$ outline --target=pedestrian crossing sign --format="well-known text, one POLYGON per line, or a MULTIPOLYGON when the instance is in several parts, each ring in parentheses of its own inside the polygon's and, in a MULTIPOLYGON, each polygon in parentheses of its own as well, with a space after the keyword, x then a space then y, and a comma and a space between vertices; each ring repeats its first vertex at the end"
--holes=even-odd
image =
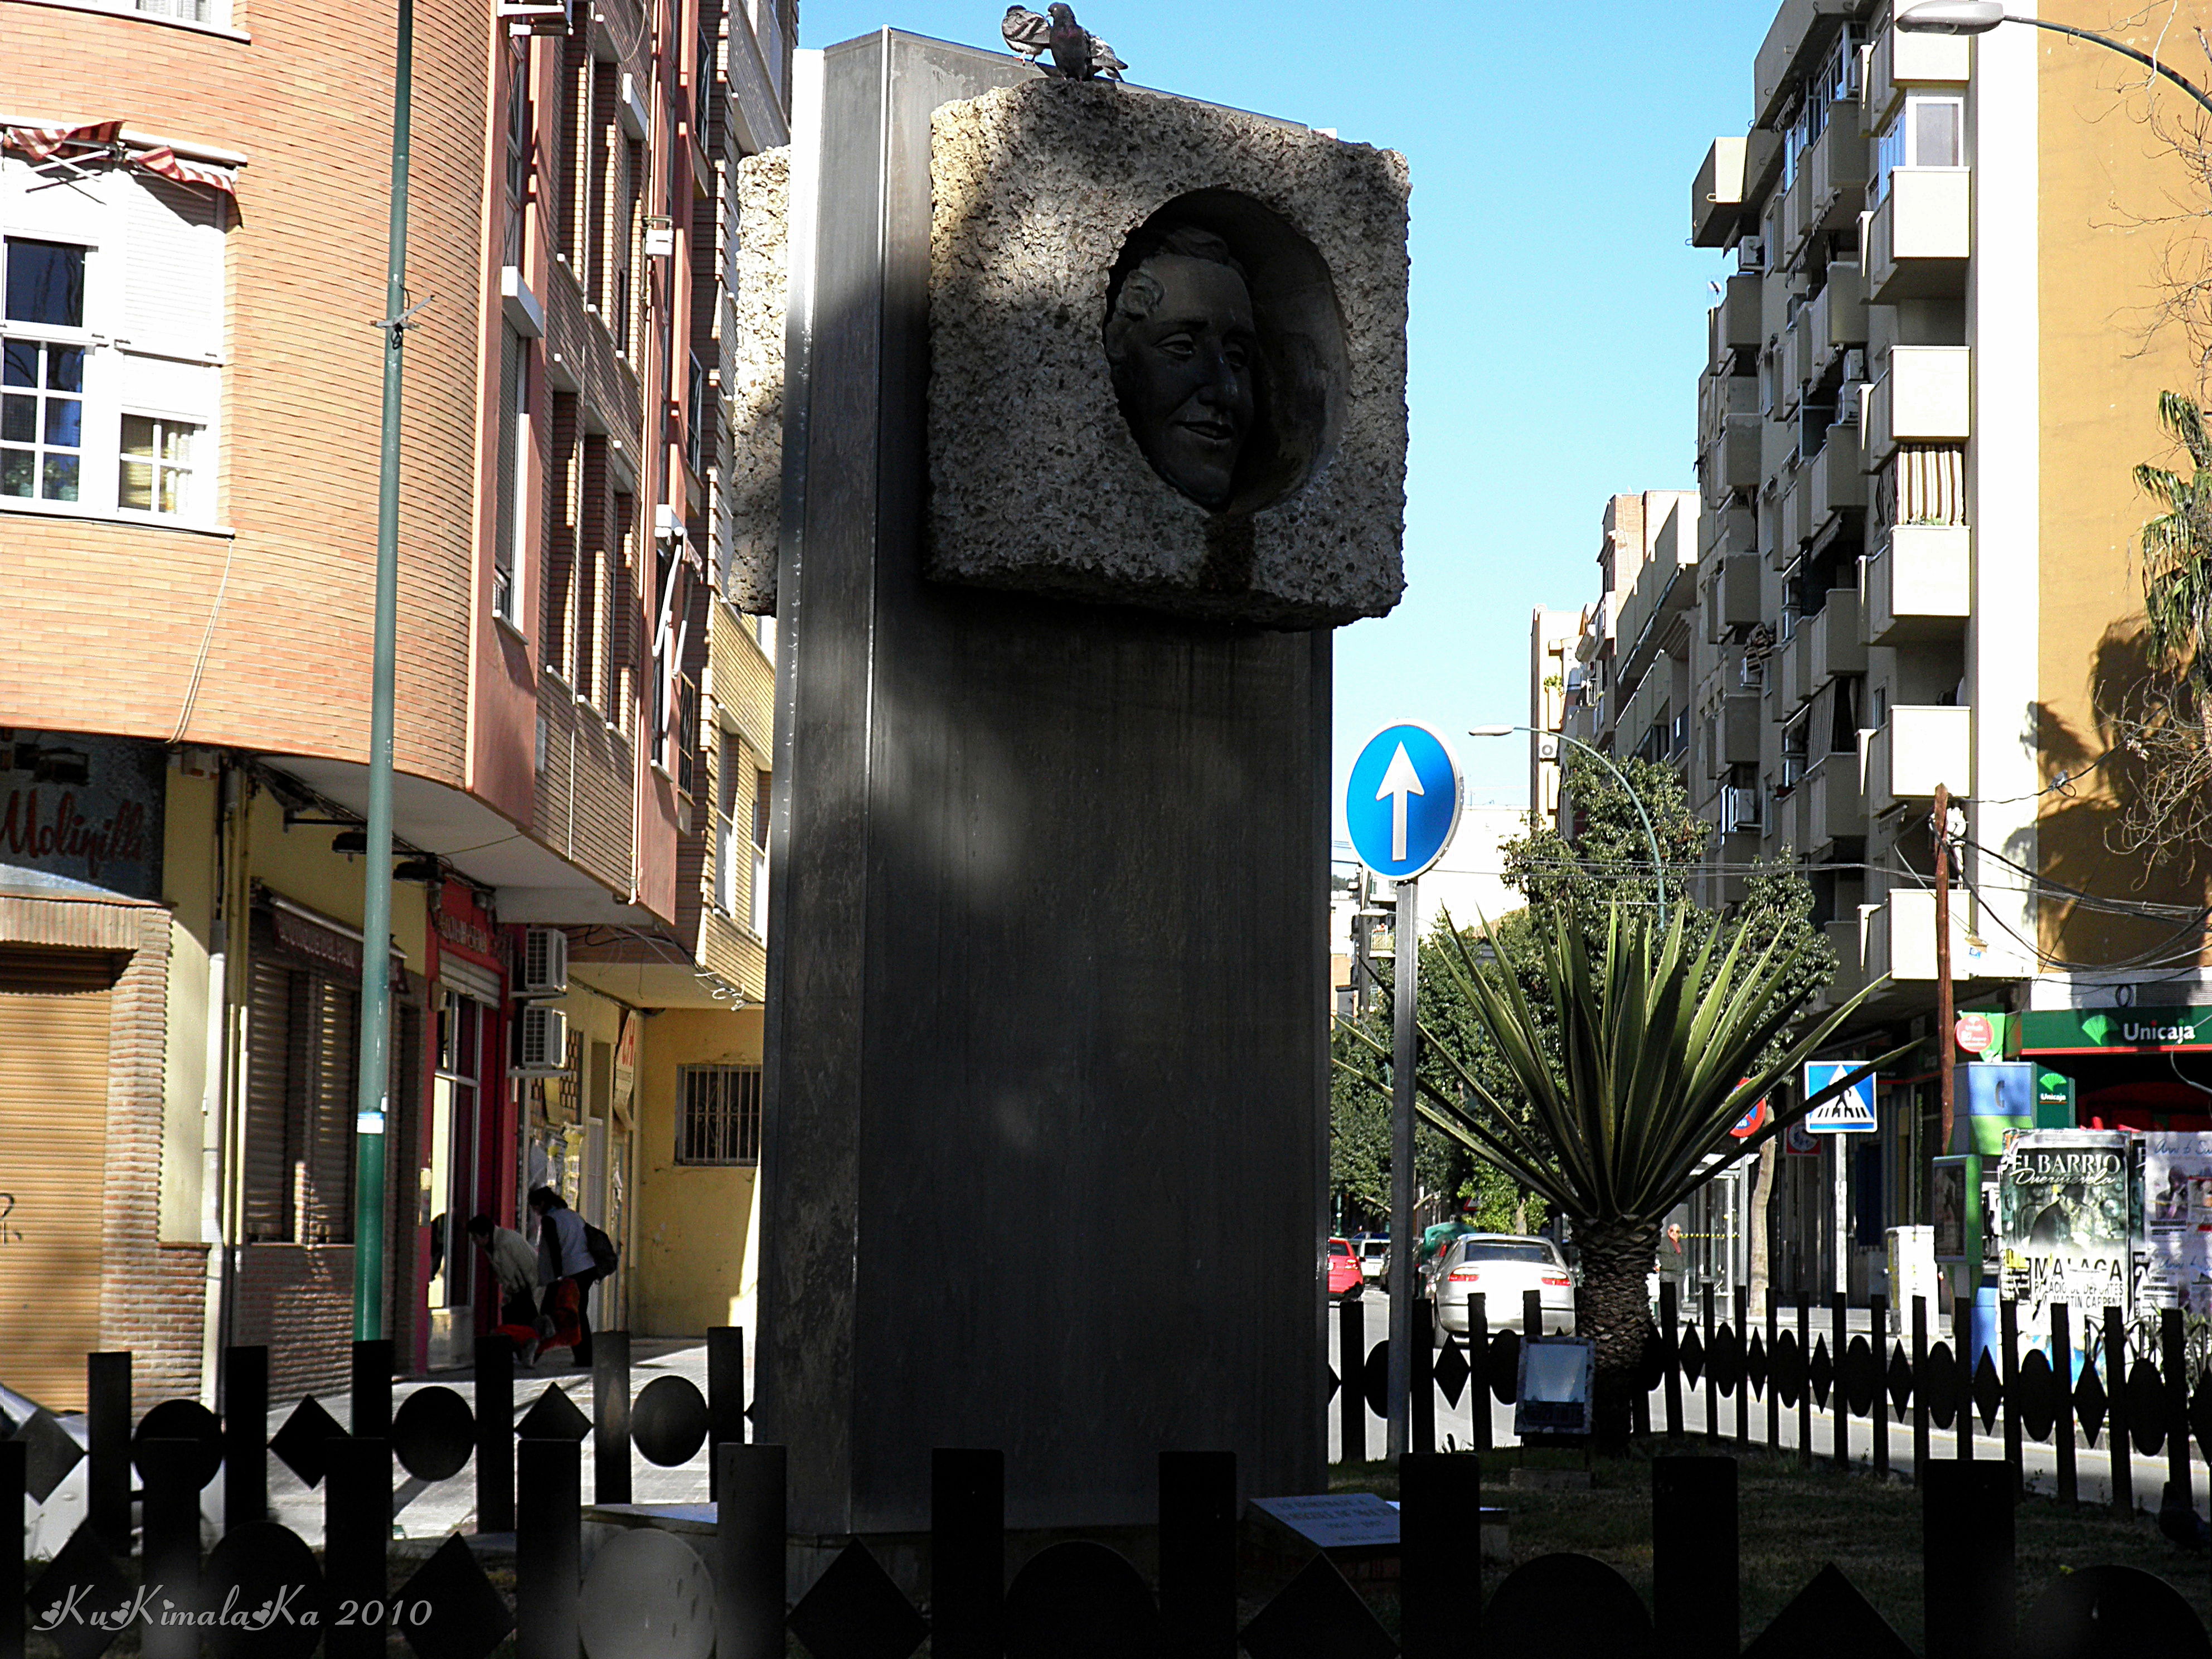
MULTIPOLYGON (((1809 1114, 1802 1125, 1808 1133, 1822 1134, 1873 1133, 1878 1128, 1875 1109, 1875 1078, 1871 1073, 1809 1114)), ((1824 1060, 1806 1062, 1804 1072, 1804 1088, 1808 1097, 1832 1086, 1842 1079, 1866 1068, 1866 1060, 1824 1060)))

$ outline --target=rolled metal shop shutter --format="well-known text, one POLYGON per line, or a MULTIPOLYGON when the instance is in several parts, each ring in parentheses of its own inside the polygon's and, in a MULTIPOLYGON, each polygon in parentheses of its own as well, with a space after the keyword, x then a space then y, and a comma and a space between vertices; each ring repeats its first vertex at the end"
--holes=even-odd
POLYGON ((100 1322, 111 989, 122 962, 109 952, 0 946, 0 1382, 60 1412, 83 1408, 86 1353, 101 1347, 100 1322))

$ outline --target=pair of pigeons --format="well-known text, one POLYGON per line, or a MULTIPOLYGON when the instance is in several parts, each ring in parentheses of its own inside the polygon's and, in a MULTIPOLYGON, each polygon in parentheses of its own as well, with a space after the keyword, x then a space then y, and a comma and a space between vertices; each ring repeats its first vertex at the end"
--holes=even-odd
POLYGON ((1009 5, 1002 22, 1002 35, 1011 51, 1031 64, 1048 50, 1060 76, 1076 80, 1106 78, 1119 81, 1127 66, 1106 43, 1081 27, 1068 3, 1050 4, 1048 17, 1018 4, 1009 5))

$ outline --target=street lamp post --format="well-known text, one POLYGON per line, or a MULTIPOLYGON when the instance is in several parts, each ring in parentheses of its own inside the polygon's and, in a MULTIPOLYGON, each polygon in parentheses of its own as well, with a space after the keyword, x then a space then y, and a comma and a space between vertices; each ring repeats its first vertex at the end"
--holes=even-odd
POLYGON ((1504 724, 1469 728, 1469 735, 1480 738, 1504 737, 1517 732, 1551 737, 1587 752, 1601 763, 1621 786, 1636 811, 1646 836, 1657 885, 1657 913, 1660 929, 1663 934, 1668 924, 1664 861, 1656 832, 1635 787, 1609 756, 1589 743, 1560 732, 1539 732, 1524 725, 1504 724))
POLYGON ((2132 59, 2189 94, 2203 108, 2212 113, 2212 96, 2151 55, 2107 36, 2070 26, 2008 13, 2002 0, 1923 0, 1898 12, 1894 25, 1903 32, 1961 35, 1984 34, 2008 21, 2093 42, 2132 59))

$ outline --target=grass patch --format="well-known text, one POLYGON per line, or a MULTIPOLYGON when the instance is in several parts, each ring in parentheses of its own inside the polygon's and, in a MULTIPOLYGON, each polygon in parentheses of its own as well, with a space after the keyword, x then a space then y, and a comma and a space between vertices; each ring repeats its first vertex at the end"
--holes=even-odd
MULTIPOLYGON (((1796 1462, 1754 1450, 1739 1461, 1740 1585, 1745 1638, 1761 1632, 1826 1563, 1832 1562, 1908 1644, 1920 1647, 1923 1627, 1923 1546, 1919 1493, 1907 1483, 1823 1466, 1804 1470, 1796 1462)), ((1650 1604, 1652 1577, 1650 1460, 1665 1444, 1652 1440, 1626 1462, 1596 1461, 1590 1491, 1514 1490, 1508 1484, 1519 1455, 1510 1450, 1484 1454, 1484 1502, 1507 1509, 1514 1565, 1555 1552, 1586 1553, 1616 1568, 1650 1604)), ((2101 1505, 2064 1510, 2053 1499, 2030 1496, 2014 1511, 2020 1617, 2064 1573, 2104 1564, 2136 1567, 2167 1579, 2212 1627, 2212 1566, 2165 1540, 2149 1512, 2124 1517, 2101 1505)), ((1379 1462, 1332 1467, 1331 1488, 1399 1495, 1393 1467, 1379 1462)), ((1528 1462, 1581 1468, 1581 1457, 1532 1452, 1528 1462)), ((1486 1593, 1494 1590, 1504 1572, 1494 1566, 1486 1571, 1486 1593)), ((1387 1623, 1395 1624, 1395 1607, 1376 1606, 1387 1623)), ((1686 1452, 1705 1452, 1705 1442, 1682 1442, 1686 1452)))

